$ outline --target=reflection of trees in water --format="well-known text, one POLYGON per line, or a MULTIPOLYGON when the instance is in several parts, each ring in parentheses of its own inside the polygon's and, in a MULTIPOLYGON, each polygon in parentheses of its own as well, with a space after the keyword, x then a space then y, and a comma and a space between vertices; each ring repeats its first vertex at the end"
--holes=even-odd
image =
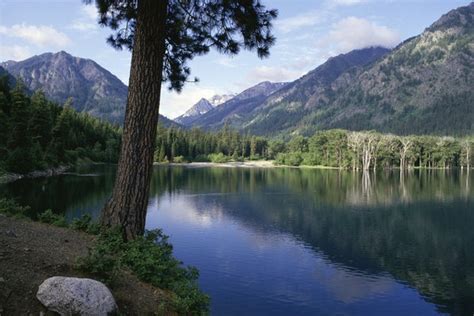
POLYGON ((473 176, 465 171, 461 173, 453 170, 412 170, 399 173, 395 171, 371 172, 356 172, 333 170, 279 169, 196 168, 176 167, 161 167, 156 169, 152 182, 151 193, 158 197, 164 192, 171 194, 177 191, 198 192, 217 192, 230 193, 241 192, 253 194, 258 194, 264 191, 284 192, 295 194, 305 194, 310 192, 319 202, 335 206, 371 206, 434 200, 443 201, 472 196, 474 192, 469 185, 469 178, 473 176))
POLYGON ((461 174, 451 171, 408 172, 402 175, 395 173, 359 173, 319 170, 296 170, 280 169, 270 170, 214 169, 175 169, 156 170, 153 193, 160 195, 169 175, 173 178, 166 190, 169 195, 179 191, 186 193, 236 193, 240 194, 213 195, 203 194, 192 198, 200 212, 207 212, 208 205, 218 204, 220 209, 249 227, 261 230, 277 230, 290 233, 323 253, 332 261, 370 273, 388 272, 414 287, 430 301, 435 302, 441 311, 457 314, 465 314, 474 310, 474 255, 472 251, 474 243, 474 212, 470 211, 473 201, 468 199, 473 196, 466 173, 461 174))
POLYGON ((60 213, 64 213, 69 220, 79 217, 83 214, 88 213, 98 216, 101 209, 104 203, 110 194, 113 186, 115 167, 106 165, 98 165, 86 169, 77 171, 85 174, 70 174, 46 178, 29 179, 25 179, 0 186, 0 191, 6 196, 16 198, 20 204, 31 206, 31 216, 50 208, 55 212, 60 213))
POLYGON ((462 183, 464 178, 464 183, 459 184, 464 187, 463 194, 466 198, 470 196, 472 193, 470 190, 470 168, 465 169, 467 170, 461 169, 461 175, 460 180, 462 183))

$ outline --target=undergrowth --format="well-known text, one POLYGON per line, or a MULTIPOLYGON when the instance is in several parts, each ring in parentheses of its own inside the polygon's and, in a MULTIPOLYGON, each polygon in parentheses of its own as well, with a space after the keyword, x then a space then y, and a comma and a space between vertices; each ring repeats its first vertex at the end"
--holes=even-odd
MULTIPOLYGON (((97 235, 97 239, 87 256, 78 260, 78 268, 95 276, 99 279, 112 286, 122 270, 129 270, 142 281, 162 289, 170 290, 172 309, 181 315, 199 315, 208 314, 210 298, 199 290, 197 281, 200 274, 196 268, 183 266, 182 262, 173 257, 173 246, 168 242, 168 237, 159 229, 148 231, 143 236, 125 243, 121 229, 105 229, 93 221, 90 215, 86 214, 68 224, 65 217, 49 209, 37 215, 37 220, 40 222, 61 227, 65 227, 97 235)), ((24 213, 31 208, 22 206, 11 199, 0 199, 0 213, 15 217, 28 218, 24 213)))
POLYGON ((95 245, 90 251, 88 256, 79 260, 79 267, 84 271, 95 275, 107 283, 113 283, 121 269, 127 269, 131 271, 141 280, 163 289, 169 289, 172 293, 172 307, 180 314, 189 314, 198 315, 208 313, 209 297, 199 290, 197 282, 199 275, 198 270, 193 267, 184 267, 181 262, 174 258, 172 245, 168 241, 168 236, 164 235, 160 229, 145 232, 144 236, 125 242, 120 229, 106 230, 101 232, 95 245))

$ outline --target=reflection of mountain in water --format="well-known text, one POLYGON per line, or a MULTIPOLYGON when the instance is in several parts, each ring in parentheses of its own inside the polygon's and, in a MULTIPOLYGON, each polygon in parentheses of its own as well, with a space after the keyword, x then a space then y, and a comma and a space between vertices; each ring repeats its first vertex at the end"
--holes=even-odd
POLYGON ((166 188, 166 194, 203 193, 187 196, 202 217, 230 216, 255 229, 277 230, 291 234, 317 250, 323 252, 331 261, 366 272, 378 274, 386 271, 417 289, 427 300, 436 304, 441 312, 456 314, 468 314, 474 310, 474 231, 471 226, 474 221, 473 200, 469 198, 474 195, 468 183, 472 174, 438 171, 415 172, 401 176, 397 173, 383 173, 376 176, 345 172, 312 170, 284 170, 188 169, 160 169, 154 177, 153 191, 159 197, 163 191, 156 188, 166 188), (226 214, 216 214, 217 210, 226 214))

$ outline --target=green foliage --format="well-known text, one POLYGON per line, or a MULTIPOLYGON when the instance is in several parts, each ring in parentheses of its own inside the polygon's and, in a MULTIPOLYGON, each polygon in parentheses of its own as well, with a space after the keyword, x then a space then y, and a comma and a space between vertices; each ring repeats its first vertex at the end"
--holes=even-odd
POLYGON ((381 134, 374 132, 350 132, 343 130, 329 130, 318 132, 308 138, 297 136, 290 140, 285 151, 276 154, 275 164, 295 166, 303 165, 361 169, 364 162, 364 157, 370 157, 365 162, 369 168, 392 168, 396 167, 411 168, 440 168, 473 167, 472 156, 474 142, 471 137, 460 139, 449 137, 423 136, 396 136, 388 134, 381 134))
POLYGON ((92 217, 88 214, 84 214, 81 218, 77 218, 73 219, 71 223, 68 224, 64 215, 56 214, 50 209, 38 214, 37 219, 40 222, 53 225, 60 227, 68 227, 72 229, 82 231, 87 233, 96 235, 100 233, 101 227, 99 224, 92 221, 92 217))
POLYGON ((303 158, 301 153, 299 152, 295 152, 293 153, 279 153, 276 158, 275 162, 278 164, 293 166, 298 166, 303 162, 303 158))
POLYGON ((195 314, 207 312, 209 303, 209 298, 199 290, 197 283, 198 273, 196 269, 191 267, 183 267, 181 263, 173 257, 172 246, 168 241, 168 237, 163 234, 161 230, 147 231, 144 236, 128 242, 123 241, 122 232, 118 229, 104 231, 100 234, 96 243, 87 257, 80 259, 79 265, 82 270, 96 275, 106 282, 113 282, 120 269, 130 269, 141 280, 161 288, 171 290, 174 294, 173 303, 174 307, 179 314, 195 314))
POLYGON ((230 161, 230 157, 226 156, 222 153, 219 153, 215 154, 209 154, 208 157, 211 162, 216 163, 225 163, 230 161))
POLYGON ((6 171, 24 174, 34 170, 40 170, 60 164, 73 164, 80 160, 89 159, 93 161, 114 162, 118 160, 118 156, 120 144, 120 131, 108 123, 102 122, 84 113, 78 113, 70 107, 70 102, 66 102, 65 106, 61 107, 46 100, 44 95, 40 90, 30 97, 25 93, 21 82, 12 90, 4 81, 0 80, 0 167, 6 171))
POLYGON ((79 268, 87 272, 97 276, 103 281, 109 283, 113 282, 118 275, 121 266, 121 256, 126 247, 120 230, 111 230, 100 234, 98 239, 93 248, 89 252, 88 256, 79 259, 78 264, 79 268))
POLYGON ((62 215, 56 214, 50 209, 49 209, 38 215, 38 221, 45 223, 50 224, 61 227, 66 227, 68 226, 64 216, 62 215))
POLYGON ((76 218, 71 222, 70 227, 73 229, 83 231, 88 231, 89 227, 90 226, 92 221, 92 217, 88 214, 85 214, 80 217, 82 218, 76 218))
POLYGON ((208 156, 209 155, 199 155, 195 157, 194 161, 197 162, 210 162, 210 160, 208 156))
POLYGON ((177 157, 182 156, 185 161, 195 161, 206 162, 210 161, 209 154, 221 154, 226 156, 235 161, 253 157, 266 158, 268 150, 268 142, 266 138, 247 135, 243 135, 238 132, 231 129, 227 126, 216 132, 207 132, 197 129, 186 130, 174 127, 166 128, 159 126, 158 129, 154 159, 157 162, 165 162, 169 161, 176 162, 177 157))
MULTIPOLYGON (((211 47, 219 52, 232 55, 237 54, 241 49, 255 50, 259 57, 265 57, 269 55, 269 48, 276 42, 272 32, 272 22, 277 16, 277 10, 267 10, 260 0, 249 1, 243 0, 235 0, 233 1, 207 1, 203 2, 195 1, 171 1, 154 5, 157 10, 166 10, 168 13, 163 26, 159 26, 159 17, 146 27, 158 29, 163 27, 164 32, 159 30, 157 35, 163 36, 168 46, 164 53, 164 61, 163 78, 152 78, 161 81, 168 81, 171 88, 180 92, 190 73, 188 63, 193 57, 208 53, 211 47)), ((95 0, 96 5, 100 17, 99 24, 109 27, 115 32, 106 41, 117 49, 127 48, 131 50, 133 46, 137 21, 141 19, 142 15, 135 0, 95 0)), ((86 4, 94 1, 92 0, 85 0, 86 4)), ((155 40, 146 37, 144 41, 155 40)), ((154 7, 149 3, 148 9, 154 7)), ((145 23, 144 19, 139 23, 145 23)))
POLYGON ((175 158, 174 156, 173 162, 176 163, 185 163, 188 161, 182 156, 176 156, 175 158))
POLYGON ((25 207, 18 204, 15 200, 6 198, 1 198, 0 201, 0 214, 4 214, 9 216, 20 217, 25 217, 25 212, 31 209, 27 206, 25 207))

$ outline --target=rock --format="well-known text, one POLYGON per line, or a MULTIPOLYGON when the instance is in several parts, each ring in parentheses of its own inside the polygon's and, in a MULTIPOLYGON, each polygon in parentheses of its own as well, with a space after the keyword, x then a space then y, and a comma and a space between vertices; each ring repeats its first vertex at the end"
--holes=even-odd
POLYGON ((108 288, 103 283, 90 279, 66 277, 56 277, 47 278, 40 286, 36 296, 39 301, 47 308, 62 315, 108 315, 116 313, 118 308, 112 295, 108 288))

